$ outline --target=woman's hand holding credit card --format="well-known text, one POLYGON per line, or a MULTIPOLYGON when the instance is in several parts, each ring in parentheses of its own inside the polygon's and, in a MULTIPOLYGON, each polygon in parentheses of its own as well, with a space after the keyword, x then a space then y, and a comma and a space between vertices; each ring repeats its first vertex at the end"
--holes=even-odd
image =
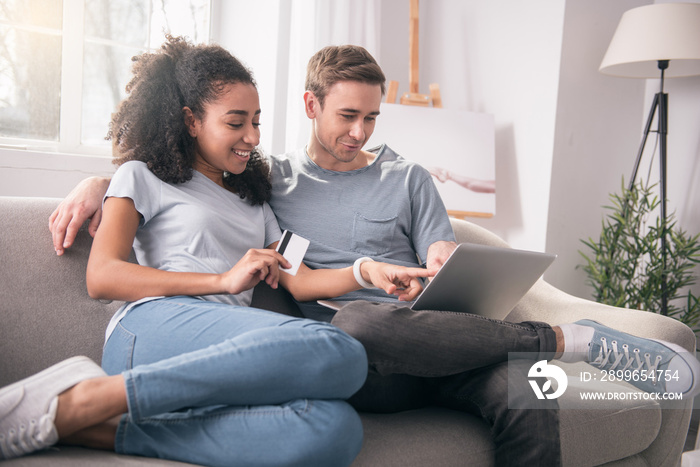
POLYGON ((308 240, 285 229, 275 251, 281 254, 284 258, 292 264, 292 267, 288 269, 282 269, 287 273, 295 276, 299 268, 310 243, 308 240))

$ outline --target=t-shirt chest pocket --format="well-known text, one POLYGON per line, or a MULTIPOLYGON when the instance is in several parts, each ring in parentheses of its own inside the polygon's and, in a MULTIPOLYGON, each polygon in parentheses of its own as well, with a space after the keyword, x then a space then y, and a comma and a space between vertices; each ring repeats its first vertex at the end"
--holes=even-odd
POLYGON ((396 232, 398 216, 378 219, 365 217, 362 214, 355 212, 352 230, 352 250, 358 253, 366 255, 381 255, 391 251, 396 232))

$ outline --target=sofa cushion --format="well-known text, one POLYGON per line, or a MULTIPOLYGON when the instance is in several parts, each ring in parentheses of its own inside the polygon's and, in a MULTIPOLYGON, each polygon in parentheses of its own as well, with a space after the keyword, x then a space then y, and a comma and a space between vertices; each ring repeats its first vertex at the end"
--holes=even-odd
POLYGON ((162 466, 167 467, 178 467, 193 466, 193 464, 184 463, 152 458, 123 455, 112 452, 69 446, 55 446, 44 451, 38 452, 28 456, 12 459, 2 463, 3 467, 93 467, 97 466, 140 467, 162 466))
POLYGON ((5 198, 2 204, 3 233, 0 237, 0 282, 2 300, 0 304, 0 356, 0 387, 28 376, 64 359, 77 355, 85 355, 100 363, 105 326, 120 304, 96 301, 90 298, 86 291, 85 269, 91 242, 88 232, 81 232, 74 246, 60 257, 55 254, 48 226, 48 217, 57 204, 54 200, 35 198, 5 198), (16 335, 22 335, 21 345, 17 345, 16 335))
POLYGON ((362 450, 352 465, 356 467, 404 467, 409 465, 435 467, 461 465, 490 466, 494 464, 494 446, 488 425, 481 419, 443 408, 429 407, 424 409, 414 410, 390 414, 375 414, 361 413, 365 437, 362 450), (456 463, 455 459, 461 459, 461 463, 456 463))
POLYGON ((568 374, 568 386, 565 392, 558 400, 560 411, 560 427, 563 464, 569 466, 582 466, 597 465, 631 456, 644 450, 655 440, 661 427, 661 407, 657 401, 643 397, 645 393, 626 383, 594 382, 581 382, 580 375, 582 371, 592 372, 594 368, 585 363, 567 364, 556 362, 568 374), (593 390, 599 393, 618 395, 624 392, 627 396, 623 399, 583 401, 581 393, 589 393, 593 390))

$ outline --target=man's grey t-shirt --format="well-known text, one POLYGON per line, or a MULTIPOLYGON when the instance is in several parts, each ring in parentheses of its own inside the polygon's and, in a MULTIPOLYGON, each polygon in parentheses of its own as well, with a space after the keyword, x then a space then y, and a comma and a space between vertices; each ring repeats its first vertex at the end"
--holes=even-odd
MULTIPOLYGON (((273 187, 270 203, 281 228, 297 233, 311 242, 303 261, 311 268, 337 268, 351 266, 358 257, 367 256, 380 261, 409 266, 417 266, 426 260, 428 246, 437 241, 454 241, 454 236, 445 208, 429 172, 417 163, 404 159, 386 145, 369 150, 378 156, 370 165, 353 171, 341 172, 323 169, 311 160, 304 149, 277 156, 271 156, 272 183, 273 187)), ((340 300, 357 300, 392 301, 396 299, 377 289, 364 289, 342 296, 340 300)))

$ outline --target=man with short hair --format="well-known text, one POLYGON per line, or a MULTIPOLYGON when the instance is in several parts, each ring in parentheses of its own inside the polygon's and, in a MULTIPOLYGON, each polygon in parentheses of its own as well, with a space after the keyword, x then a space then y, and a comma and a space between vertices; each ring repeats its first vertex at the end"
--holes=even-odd
MULTIPOLYGON (((419 259, 431 268, 438 268, 455 248, 454 235, 443 203, 428 171, 416 163, 405 160, 385 145, 366 151, 362 149, 374 130, 384 89, 385 76, 372 56, 363 48, 355 46, 324 47, 310 59, 307 69, 304 109, 313 126, 306 147, 283 155, 270 156, 273 193, 270 202, 281 226, 311 240, 304 262, 312 268, 351 266, 358 257, 369 256, 374 259, 409 266, 419 266, 419 259)), ((394 298, 378 289, 356 291, 338 300, 362 299, 393 302, 394 298)), ((332 311, 315 303, 301 303, 305 316, 328 321, 332 316, 332 311)))

